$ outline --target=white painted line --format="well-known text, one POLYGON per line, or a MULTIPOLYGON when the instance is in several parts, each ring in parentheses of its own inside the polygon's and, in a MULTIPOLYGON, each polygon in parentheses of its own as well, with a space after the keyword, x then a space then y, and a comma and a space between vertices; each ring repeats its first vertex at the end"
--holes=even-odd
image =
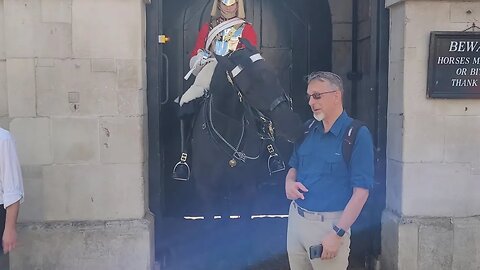
POLYGON ((195 217, 189 216, 185 216, 184 219, 189 220, 203 220, 204 218, 203 216, 195 217))
POLYGON ((255 215, 251 216, 251 219, 262 218, 288 218, 288 215, 255 215))
MULTIPOLYGON (((288 215, 276 214, 278 215, 272 214, 267 214, 263 215, 253 215, 252 214, 251 219, 264 218, 288 218, 288 215)), ((187 220, 203 220, 206 218, 203 216, 184 216, 184 219, 187 220)), ((241 217, 237 215, 233 215, 228 217, 231 219, 238 219, 241 217)), ((222 216, 216 215, 218 216, 214 216, 214 219, 222 219, 222 216)))

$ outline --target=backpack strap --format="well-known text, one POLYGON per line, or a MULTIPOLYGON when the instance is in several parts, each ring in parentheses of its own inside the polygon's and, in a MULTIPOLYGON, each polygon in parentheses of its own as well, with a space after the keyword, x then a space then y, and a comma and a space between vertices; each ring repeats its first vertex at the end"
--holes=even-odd
POLYGON ((306 130, 303 132, 306 134, 310 132, 313 128, 314 127, 315 119, 309 119, 305 124, 306 130))
POLYGON ((310 131, 312 131, 314 127, 315 121, 316 120, 312 118, 312 119, 307 120, 304 124, 304 134, 297 139, 294 143, 295 147, 296 147, 303 143, 304 140, 310 131))
POLYGON ((354 145, 356 140, 356 138, 358 131, 362 126, 366 126, 367 125, 363 122, 355 119, 354 118, 352 122, 346 131, 343 138, 342 151, 343 157, 345 162, 350 169, 350 163, 354 145))

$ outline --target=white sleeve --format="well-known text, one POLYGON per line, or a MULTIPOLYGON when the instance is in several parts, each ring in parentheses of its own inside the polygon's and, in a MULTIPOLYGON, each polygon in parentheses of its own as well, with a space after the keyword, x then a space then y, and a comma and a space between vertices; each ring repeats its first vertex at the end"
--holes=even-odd
POLYGON ((0 141, 0 174, 1 185, 3 189, 3 198, 4 208, 6 208, 12 204, 18 201, 23 202, 24 196, 24 192, 22 174, 20 165, 15 147, 15 144, 12 138, 8 138, 8 139, 0 141))

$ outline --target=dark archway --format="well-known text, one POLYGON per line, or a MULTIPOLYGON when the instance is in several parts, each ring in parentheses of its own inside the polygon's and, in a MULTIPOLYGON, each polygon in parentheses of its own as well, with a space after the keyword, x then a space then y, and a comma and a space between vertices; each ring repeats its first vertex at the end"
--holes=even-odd
MULTIPOLYGON (((304 119, 309 118, 311 114, 310 110, 304 100, 305 83, 303 77, 312 70, 331 70, 331 63, 332 31, 328 1, 299 0, 294 2, 273 0, 253 1, 246 0, 245 5, 247 20, 253 24, 258 36, 260 50, 268 62, 273 66, 280 78, 284 88, 289 90, 294 100, 294 109, 301 114, 304 119)), ((183 76, 188 70, 191 49, 194 44, 198 31, 202 23, 208 20, 213 1, 176 1, 164 0, 164 28, 166 33, 172 40, 163 47, 164 52, 169 58, 169 91, 172 98, 177 96, 190 86, 191 81, 184 81, 183 76)), ((169 132, 165 139, 165 168, 173 167, 178 157, 178 121, 175 117, 176 113, 176 105, 168 102, 160 116, 164 118, 165 128, 169 132)), ((181 199, 189 190, 188 183, 181 183, 170 181, 167 168, 164 179, 166 202, 166 212, 173 215, 180 214, 192 214, 192 206, 188 205, 181 199)))
MULTIPOLYGON (((184 261, 189 250, 189 243, 196 235, 195 222, 183 220, 183 216, 196 216, 201 215, 195 207, 195 197, 193 191, 194 180, 189 182, 174 181, 171 177, 171 171, 179 156, 180 149, 179 122, 177 116, 177 106, 172 100, 189 87, 192 81, 184 81, 183 76, 188 70, 190 52, 201 24, 208 20, 213 0, 153 0, 147 7, 147 53, 149 148, 149 204, 151 211, 155 213, 156 255, 157 260, 162 262, 164 269, 183 269, 179 261, 184 261), (161 33, 170 36, 170 41, 165 44, 158 44, 158 37, 161 33)), ((260 49, 263 55, 276 70, 285 89, 289 89, 294 101, 294 108, 304 119, 311 118, 311 113, 304 101, 305 85, 304 76, 314 70, 332 70, 332 26, 330 8, 328 0, 245 0, 245 4, 247 20, 252 23, 258 35, 260 49)), ((288 203, 284 195, 284 175, 277 175, 269 179, 260 187, 265 195, 257 204, 257 213, 272 214, 287 214, 288 203)), ((386 98, 386 93, 378 90, 387 76, 377 70, 376 76, 372 76, 362 89, 366 90, 371 85, 378 85, 376 95, 371 97, 377 105, 377 115, 369 115, 369 120, 379 124, 378 129, 373 131, 382 153, 384 153, 384 128, 382 114, 386 107, 380 106, 386 98)), ((259 228, 267 229, 274 238, 268 239, 269 245, 277 245, 278 250, 265 250, 266 256, 274 257, 280 253, 280 259, 273 260, 285 265, 284 249, 286 218, 276 218, 269 221, 257 221, 259 228)), ((363 111, 371 107, 356 104, 356 115, 362 115, 363 111)), ((370 59, 377 62, 381 51, 375 53, 372 49, 370 59)), ((272 266, 261 269, 284 269, 272 266)), ((379 45, 378 50, 382 50, 384 45, 379 45)))

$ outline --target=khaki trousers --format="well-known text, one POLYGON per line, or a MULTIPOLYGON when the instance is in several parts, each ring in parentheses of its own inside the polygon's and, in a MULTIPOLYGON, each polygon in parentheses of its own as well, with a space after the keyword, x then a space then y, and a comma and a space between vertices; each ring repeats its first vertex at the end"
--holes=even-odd
POLYGON ((299 213, 298 207, 295 202, 291 203, 289 212, 287 236, 287 249, 291 270, 345 270, 348 266, 348 259, 350 251, 350 232, 346 233, 342 238, 342 243, 336 257, 328 260, 323 260, 319 258, 310 260, 309 251, 310 246, 320 244, 324 237, 333 230, 332 226, 337 222, 342 212, 327 213, 323 216, 319 213, 304 211, 300 208, 301 216, 299 213))

